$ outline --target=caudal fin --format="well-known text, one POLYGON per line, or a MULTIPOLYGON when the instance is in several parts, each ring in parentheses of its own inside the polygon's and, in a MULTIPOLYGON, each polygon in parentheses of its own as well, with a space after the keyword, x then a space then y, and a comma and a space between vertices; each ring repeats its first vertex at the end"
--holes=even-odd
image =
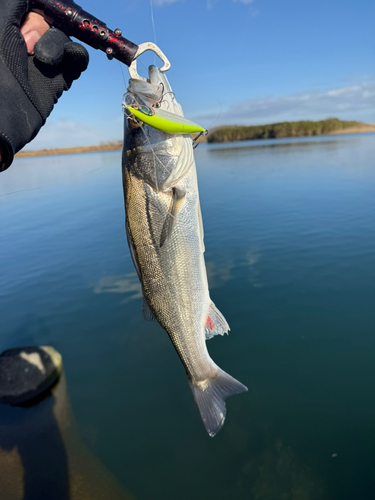
POLYGON ((208 379, 203 382, 196 383, 192 380, 189 380, 189 384, 192 390, 194 397, 199 409, 203 422, 208 433, 211 437, 215 436, 223 426, 226 415, 226 410, 225 399, 229 396, 249 390, 241 383, 219 368, 217 366, 218 372, 218 376, 214 379, 208 379))

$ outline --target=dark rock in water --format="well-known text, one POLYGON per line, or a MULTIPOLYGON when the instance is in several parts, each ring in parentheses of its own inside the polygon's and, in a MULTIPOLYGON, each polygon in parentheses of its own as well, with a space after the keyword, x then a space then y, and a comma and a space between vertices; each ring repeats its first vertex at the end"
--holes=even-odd
POLYGON ((14 406, 18 406, 36 403, 41 398, 46 395, 48 390, 52 388, 59 378, 62 372, 62 357, 56 350, 48 346, 43 346, 39 347, 34 347, 18 348, 5 351, 0 356, 0 403, 14 406))

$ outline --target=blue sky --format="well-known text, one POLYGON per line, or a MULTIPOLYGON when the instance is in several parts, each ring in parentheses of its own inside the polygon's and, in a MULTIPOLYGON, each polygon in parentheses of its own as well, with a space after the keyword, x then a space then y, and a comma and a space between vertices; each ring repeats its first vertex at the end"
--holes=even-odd
MULTIPOLYGON (((150 0, 116 0, 104 3, 98 0, 77 0, 78 4, 107 23, 110 28, 120 28, 124 36, 135 43, 155 41, 166 54, 172 65, 167 75, 178 100, 183 107, 185 116, 208 128, 224 124, 257 124, 288 120, 319 119, 331 117, 375 123, 375 2, 371 0, 316 0, 312 2, 295 0, 150 0), (152 23, 151 6, 153 11, 154 27, 152 23)), ((128 75, 127 67, 114 60, 108 61, 104 53, 88 48, 90 55, 90 67, 60 100, 41 132, 27 149, 89 145, 121 139, 123 131, 122 96, 126 90, 128 75)), ((160 62, 151 54, 144 54, 138 61, 139 71, 145 77, 147 65, 160 62)))

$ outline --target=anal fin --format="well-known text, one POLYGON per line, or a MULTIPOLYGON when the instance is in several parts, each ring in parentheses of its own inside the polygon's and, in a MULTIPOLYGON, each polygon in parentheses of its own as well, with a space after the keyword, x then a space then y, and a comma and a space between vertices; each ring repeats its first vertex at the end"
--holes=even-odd
POLYGON ((229 332, 230 328, 222 313, 218 310, 212 301, 210 305, 206 323, 205 328, 206 339, 210 339, 216 335, 223 335, 229 332))

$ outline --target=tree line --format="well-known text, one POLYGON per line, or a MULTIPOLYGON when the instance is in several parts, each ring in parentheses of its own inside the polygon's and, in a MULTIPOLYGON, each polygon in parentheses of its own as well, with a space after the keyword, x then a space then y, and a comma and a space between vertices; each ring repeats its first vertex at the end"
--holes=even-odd
POLYGON ((363 123, 355 121, 343 121, 336 118, 329 118, 329 119, 318 121, 306 121, 284 122, 263 125, 247 126, 223 126, 211 132, 208 136, 207 141, 212 143, 217 142, 226 142, 273 138, 299 137, 306 136, 325 135, 334 132, 338 132, 350 128, 363 126, 363 123))

